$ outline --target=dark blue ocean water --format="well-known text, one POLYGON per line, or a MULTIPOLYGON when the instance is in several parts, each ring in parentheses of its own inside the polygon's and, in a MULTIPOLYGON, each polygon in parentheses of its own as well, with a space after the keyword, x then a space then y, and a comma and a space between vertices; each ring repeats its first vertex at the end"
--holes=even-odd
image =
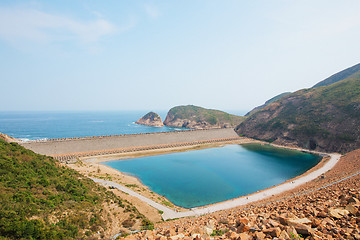
MULTIPOLYGON (((87 112, 82 112, 0 112, 0 132, 16 138, 33 140, 40 139, 94 136, 128 134, 143 133, 160 132, 180 130, 188 130, 183 128, 157 127, 138 125, 133 123, 147 113, 146 111, 130 111, 96 112, 87 112)), ((166 115, 166 112, 158 112, 164 119, 166 115)))
POLYGON ((319 162, 320 158, 317 156, 297 151, 288 150, 255 144, 248 144, 246 145, 229 145, 224 147, 207 149, 131 159, 106 162, 105 164, 120 171, 128 173, 137 177, 153 191, 168 198, 172 202, 177 205, 187 208, 197 207, 223 201, 245 195, 276 185, 303 173, 314 166, 319 162))

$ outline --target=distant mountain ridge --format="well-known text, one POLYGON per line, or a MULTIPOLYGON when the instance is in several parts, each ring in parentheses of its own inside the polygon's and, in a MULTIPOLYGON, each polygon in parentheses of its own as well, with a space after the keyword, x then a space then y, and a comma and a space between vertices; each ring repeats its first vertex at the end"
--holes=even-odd
POLYGON ((288 95, 292 93, 290 92, 286 92, 282 93, 266 101, 264 104, 257 107, 256 107, 246 114, 245 116, 250 116, 256 112, 260 110, 268 105, 273 102, 279 100, 279 99, 288 95))
MULTIPOLYGON (((359 71, 360 71, 360 63, 355 65, 337 73, 319 82, 312 87, 313 88, 324 86, 326 86, 337 82, 349 77, 359 71)), ((262 105, 256 107, 247 113, 245 116, 249 116, 253 114, 273 102, 278 100, 283 97, 288 95, 292 93, 290 92, 284 92, 268 100, 262 105)))
POLYGON ((360 148, 360 69, 355 71, 360 65, 358 64, 344 72, 333 75, 335 83, 313 88, 300 90, 282 98, 272 103, 250 116, 235 128, 237 133, 245 136, 269 141, 279 143, 285 143, 295 145, 306 148, 324 151, 345 152, 360 148))
POLYGON ((177 106, 170 109, 168 113, 164 122, 164 125, 172 127, 182 127, 194 129, 199 129, 222 128, 229 128, 234 127, 243 121, 244 117, 233 115, 219 110, 207 109, 200 107, 192 105, 185 106, 177 106))
POLYGON ((337 73, 329 77, 313 86, 313 88, 322 86, 326 86, 332 84, 350 77, 351 75, 355 74, 360 71, 360 63, 337 73))

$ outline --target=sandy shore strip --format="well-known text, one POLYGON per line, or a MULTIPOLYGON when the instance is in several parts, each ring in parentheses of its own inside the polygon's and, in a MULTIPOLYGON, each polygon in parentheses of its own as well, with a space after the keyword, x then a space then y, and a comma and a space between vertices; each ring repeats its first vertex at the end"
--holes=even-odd
MULTIPOLYGON (((250 203, 259 201, 274 195, 279 194, 297 187, 313 180, 317 178, 331 169, 332 169, 340 158, 341 154, 329 154, 290 147, 285 147, 285 148, 318 154, 324 156, 329 156, 330 158, 327 162, 323 163, 321 162, 316 166, 305 174, 304 174, 284 183, 268 189, 242 197, 199 208, 194 208, 189 211, 184 211, 184 209, 178 209, 174 210, 159 204, 153 200, 145 197, 134 191, 110 180, 91 178, 95 181, 103 184, 107 186, 113 186, 124 192, 140 199, 149 205, 161 211, 163 220, 178 218, 193 216, 198 216, 218 211, 232 208, 245 205, 250 203)), ((99 162, 104 161, 104 159, 100 159, 99 162)), ((284 147, 282 146, 274 145, 277 147, 284 147)))

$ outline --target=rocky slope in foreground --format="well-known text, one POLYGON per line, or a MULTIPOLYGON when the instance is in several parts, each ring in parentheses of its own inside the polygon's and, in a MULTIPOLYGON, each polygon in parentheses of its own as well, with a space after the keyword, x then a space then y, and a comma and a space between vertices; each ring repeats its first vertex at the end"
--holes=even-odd
POLYGON ((234 127, 243 121, 244 117, 229 114, 225 112, 217 110, 207 109, 201 107, 190 105, 185 106, 178 106, 171 109, 169 111, 164 122, 164 125, 172 127, 182 127, 194 129, 200 129, 223 128, 229 128, 234 127))
POLYGON ((149 112, 137 121, 135 123, 137 124, 151 126, 162 126, 164 125, 162 121, 160 116, 156 113, 154 112, 149 112))
POLYGON ((360 148, 360 72, 359 70, 346 78, 330 85, 297 91, 272 103, 249 117, 235 129, 238 134, 253 138, 264 140, 277 143, 293 144, 304 148, 313 149, 330 152, 348 152, 355 149, 360 148))

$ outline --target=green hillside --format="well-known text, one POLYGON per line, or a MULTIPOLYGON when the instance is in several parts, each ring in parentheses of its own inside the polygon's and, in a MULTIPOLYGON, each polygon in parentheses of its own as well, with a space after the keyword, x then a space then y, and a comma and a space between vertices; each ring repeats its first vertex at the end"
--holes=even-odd
POLYGON ((281 143, 291 143, 302 147, 327 151, 347 152, 360 147, 360 70, 346 79, 327 86, 301 90, 287 96, 269 105, 251 116, 237 127, 236 131, 240 134, 259 139, 281 143))
POLYGON ((67 239, 98 238, 109 237, 110 228, 114 217, 137 218, 143 221, 146 226, 148 222, 133 206, 117 197, 111 192, 96 184, 91 180, 68 168, 60 165, 53 158, 37 154, 20 146, 16 143, 7 143, 0 138, 0 239, 67 239), (114 216, 115 213, 124 215, 114 216), (109 211, 110 207, 114 210, 109 211))
POLYGON ((165 125, 170 126, 176 127, 180 127, 197 128, 195 127, 203 128, 220 127, 218 128, 227 127, 233 127, 240 123, 244 120, 244 117, 233 115, 222 111, 204 108, 192 105, 188 105, 186 106, 180 106, 174 107, 170 109, 164 122, 165 125))

